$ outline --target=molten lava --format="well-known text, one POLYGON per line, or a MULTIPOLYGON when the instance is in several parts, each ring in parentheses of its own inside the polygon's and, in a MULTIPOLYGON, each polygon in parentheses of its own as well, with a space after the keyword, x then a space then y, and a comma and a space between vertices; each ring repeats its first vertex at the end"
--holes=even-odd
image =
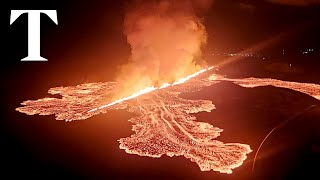
POLYGON ((129 100, 139 96, 153 91, 158 89, 162 89, 167 87, 176 85, 181 84, 198 75, 209 70, 213 69, 213 67, 209 67, 208 69, 203 69, 199 71, 184 78, 182 78, 175 82, 171 84, 169 83, 165 83, 161 86, 160 87, 156 87, 150 86, 152 87, 147 87, 137 92, 132 94, 132 95, 119 99, 110 103, 106 105, 101 106, 97 108, 95 108, 89 111, 89 112, 93 112, 97 110, 109 107, 127 100, 129 100))
POLYGON ((129 137, 120 139, 120 148, 125 150, 127 153, 159 158, 163 155, 172 156, 183 156, 198 164, 202 171, 214 170, 223 173, 231 173, 233 169, 241 165, 251 151, 249 145, 237 143, 225 143, 215 140, 223 130, 206 123, 196 121, 196 117, 191 114, 203 111, 209 112, 215 108, 211 101, 207 100, 186 100, 177 96, 182 92, 189 92, 198 91, 217 82, 209 80, 205 72, 213 68, 201 70, 171 84, 166 83, 159 87, 149 87, 122 99, 112 101, 112 96, 116 87, 116 82, 82 84, 74 87, 59 87, 50 89, 49 93, 62 95, 62 99, 54 98, 46 98, 33 101, 26 101, 21 104, 25 107, 18 108, 15 110, 31 115, 37 114, 44 115, 56 114, 56 120, 64 120, 68 121, 86 119, 94 115, 101 113, 105 113, 113 109, 125 109, 137 115, 129 120, 134 124, 132 130, 136 133, 129 137), (203 73, 206 79, 199 75, 203 73), (110 102, 105 106, 106 101, 110 102))
POLYGON ((270 85, 292 89, 308 94, 316 98, 320 99, 320 85, 316 84, 290 82, 271 79, 260 79, 256 78, 238 79, 228 79, 208 72, 209 69, 205 69, 198 72, 171 84, 166 83, 159 87, 152 87, 144 89, 127 97, 114 101, 112 100, 112 96, 116 87, 116 83, 112 82, 100 83, 91 83, 70 87, 56 87, 49 90, 49 94, 60 94, 63 98, 45 98, 37 100, 30 100, 22 103, 23 107, 16 108, 17 111, 31 115, 37 114, 44 115, 56 114, 56 119, 68 121, 77 120, 83 120, 100 113, 106 113, 110 110, 124 109, 137 115, 128 121, 133 123, 132 129, 135 133, 129 137, 119 139, 121 149, 123 149, 128 153, 157 158, 163 155, 171 156, 183 156, 198 164, 202 171, 214 170, 223 173, 232 173, 233 169, 240 166, 246 158, 248 153, 253 152, 248 144, 234 143, 224 143, 216 139, 223 130, 204 122, 199 122, 193 114, 204 111, 209 112, 215 108, 211 101, 207 100, 189 100, 179 97, 179 93, 198 91, 221 81, 231 81, 245 87, 252 87, 270 85), (106 106, 104 102, 110 102, 106 106))

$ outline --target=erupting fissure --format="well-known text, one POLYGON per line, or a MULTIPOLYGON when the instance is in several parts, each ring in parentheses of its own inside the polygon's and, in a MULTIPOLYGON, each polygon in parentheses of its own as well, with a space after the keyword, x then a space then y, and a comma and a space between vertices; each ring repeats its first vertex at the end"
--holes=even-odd
POLYGON ((179 97, 180 93, 198 91, 221 81, 230 81, 247 88, 269 85, 292 89, 308 94, 320 100, 320 85, 316 84, 290 82, 272 79, 247 78, 243 79, 231 79, 207 72, 214 67, 198 70, 205 65, 201 56, 201 48, 207 43, 207 32, 202 20, 195 11, 209 8, 213 0, 162 0, 148 1, 136 1, 126 14, 124 20, 124 33, 131 48, 131 54, 127 64, 123 65, 117 75, 114 82, 104 82, 80 84, 76 86, 51 88, 48 92, 53 95, 58 94, 63 98, 44 98, 36 100, 29 100, 22 103, 23 107, 16 108, 17 111, 31 115, 37 114, 42 115, 54 115, 57 120, 73 121, 78 120, 84 120, 100 113, 106 113, 111 110, 124 109, 135 114, 129 121, 133 124, 132 128, 133 134, 129 137, 119 139, 119 147, 128 153, 155 158, 159 158, 163 155, 171 156, 182 156, 196 163, 202 171, 216 171, 230 174, 234 168, 240 167, 251 151, 250 145, 239 143, 226 143, 216 140, 223 130, 208 123, 198 121, 194 114, 200 112, 211 112, 215 107, 212 101, 199 99, 190 100, 179 97))
POLYGON ((252 150, 249 145, 238 143, 226 143, 216 140, 222 131, 222 129, 215 127, 208 123, 199 122, 193 114, 204 111, 209 112, 215 108, 211 101, 207 100, 189 100, 179 97, 179 93, 198 91, 221 81, 231 81, 241 86, 249 88, 260 86, 272 85, 278 87, 287 88, 302 92, 314 97, 320 99, 320 84, 301 83, 269 79, 250 78, 242 79, 230 79, 208 72, 199 77, 198 75, 213 68, 201 70, 174 83, 167 83, 159 87, 147 88, 130 96, 112 102, 112 95, 115 92, 116 82, 94 83, 90 83, 67 87, 56 87, 49 90, 49 94, 60 94, 63 98, 46 98, 35 100, 29 100, 22 103, 23 107, 16 108, 17 111, 31 115, 37 114, 44 115, 56 114, 56 119, 68 121, 87 119, 100 113, 106 113, 111 110, 124 109, 137 115, 129 120, 133 125, 134 134, 129 137, 119 139, 121 149, 123 149, 128 153, 157 158, 163 155, 171 156, 183 156, 198 164, 202 171, 214 170, 223 173, 232 173, 233 169, 240 166, 252 150), (102 105, 107 101, 111 102, 109 105, 102 105), (99 111, 95 110, 96 107, 100 107, 99 111), (135 98, 134 102, 129 100, 135 98))
POLYGON ((101 106, 97 108, 92 109, 89 111, 87 112, 92 112, 105 108, 109 107, 127 100, 129 100, 139 96, 156 90, 165 88, 167 87, 176 85, 181 84, 198 75, 209 70, 213 69, 215 67, 210 67, 206 69, 203 69, 186 77, 182 78, 177 81, 172 83, 173 84, 168 83, 164 83, 162 86, 158 87, 150 86, 152 87, 147 87, 126 97, 116 100, 108 104, 101 106))
POLYGON ((129 137, 119 139, 121 149, 124 149, 127 153, 157 158, 163 155, 171 156, 183 156, 193 162, 197 163, 202 171, 208 171, 212 170, 224 173, 232 173, 233 169, 240 166, 247 157, 247 154, 251 152, 250 146, 246 144, 236 143, 225 143, 215 140, 223 130, 204 122, 198 122, 193 114, 202 111, 209 112, 215 108, 211 101, 207 100, 189 100, 178 97, 180 93, 198 91, 217 82, 207 78, 209 74, 204 73, 212 68, 204 69, 197 72, 170 84, 166 83, 159 87, 147 88, 140 92, 135 93, 130 96, 112 102, 113 95, 116 89, 117 83, 113 82, 99 83, 91 83, 70 87, 56 87, 49 90, 49 94, 60 94, 63 98, 45 98, 37 100, 31 100, 23 102, 24 107, 20 107, 15 110, 31 115, 37 114, 44 115, 56 114, 56 120, 64 120, 68 121, 79 120, 83 120, 100 113, 106 113, 111 110, 124 109, 137 115, 129 120, 133 125, 134 134, 129 137), (102 104, 107 101, 112 103, 106 105, 102 104), (99 111, 95 110, 96 107, 100 107, 99 111), (134 102, 129 100, 135 98, 134 102), (199 76, 202 72, 204 76, 199 76))

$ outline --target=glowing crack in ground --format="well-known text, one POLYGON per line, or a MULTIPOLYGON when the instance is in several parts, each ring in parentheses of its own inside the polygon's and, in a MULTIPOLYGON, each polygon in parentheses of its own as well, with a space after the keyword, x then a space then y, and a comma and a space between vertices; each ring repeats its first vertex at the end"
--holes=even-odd
POLYGON ((296 83, 270 79, 259 79, 255 78, 239 79, 230 79, 212 74, 206 73, 201 75, 197 74, 187 81, 181 81, 182 84, 175 84, 174 86, 166 84, 145 94, 116 103, 111 106, 105 106, 110 103, 116 86, 115 82, 81 84, 81 85, 70 87, 61 87, 51 88, 48 92, 51 94, 60 94, 63 98, 45 98, 33 101, 29 100, 22 103, 23 107, 16 108, 17 111, 31 115, 37 114, 44 115, 48 115, 55 114, 57 120, 64 120, 68 121, 77 120, 83 120, 100 113, 105 113, 113 109, 125 109, 136 114, 136 116, 130 120, 133 124, 132 130, 136 133, 129 137, 120 139, 120 148, 131 154, 136 154, 141 156, 160 157, 163 155, 172 156, 183 156, 198 164, 202 171, 214 170, 223 173, 232 173, 232 169, 240 166, 246 158, 246 155, 252 151, 249 145, 237 143, 225 143, 215 140, 223 130, 206 123, 197 121, 196 117, 191 114, 203 111, 209 112, 215 108, 211 101, 207 100, 187 100, 179 97, 179 93, 198 91, 205 87, 209 86, 224 80, 231 81, 244 87, 254 87, 258 86, 271 85, 293 89, 320 98, 320 85, 304 83, 296 83))
POLYGON ((222 130, 207 123, 197 122, 195 117, 190 113, 196 113, 201 111, 205 111, 209 112, 215 108, 211 101, 205 100, 186 100, 177 96, 182 92, 188 92, 197 91, 206 86, 212 85, 216 81, 210 81, 207 76, 203 79, 201 75, 197 74, 185 84, 185 79, 171 86, 167 85, 154 91, 109 106, 104 106, 106 102, 110 102, 115 88, 116 84, 112 82, 102 83, 94 83, 84 84, 72 87, 56 87, 49 90, 49 94, 60 94, 63 98, 45 98, 33 101, 26 101, 21 104, 25 106, 17 108, 18 111, 31 115, 37 114, 44 115, 56 114, 56 120, 64 120, 69 121, 86 119, 98 113, 105 113, 112 109, 125 109, 136 114, 136 117, 129 120, 134 124, 132 130, 136 133, 129 137, 120 139, 120 148, 131 154, 137 154, 141 156, 160 157, 164 154, 170 156, 185 156, 198 164, 202 171, 214 170, 223 173, 231 173, 233 169, 241 165, 246 158, 246 155, 251 152, 249 145, 237 143, 224 143, 213 139, 219 136, 222 130), (200 78, 193 78, 196 76, 200 78), (98 107, 104 107, 99 109, 98 107))

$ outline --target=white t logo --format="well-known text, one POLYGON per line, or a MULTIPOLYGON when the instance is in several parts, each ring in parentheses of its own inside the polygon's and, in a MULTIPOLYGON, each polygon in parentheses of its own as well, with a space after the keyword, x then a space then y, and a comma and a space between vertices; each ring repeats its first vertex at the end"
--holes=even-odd
POLYGON ((58 24, 56 10, 11 10, 10 22, 10 26, 21 14, 27 13, 28 15, 28 56, 22 59, 21 61, 46 61, 48 60, 40 56, 40 13, 43 13, 47 15, 51 20, 55 22, 55 24, 58 24))

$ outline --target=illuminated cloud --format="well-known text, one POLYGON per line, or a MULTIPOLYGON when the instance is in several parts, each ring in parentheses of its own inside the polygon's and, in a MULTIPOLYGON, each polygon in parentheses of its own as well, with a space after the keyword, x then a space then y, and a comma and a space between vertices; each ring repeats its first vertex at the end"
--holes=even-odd
POLYGON ((195 11, 201 9, 206 9, 211 5, 212 1, 204 0, 161 0, 159 1, 139 1, 128 8, 124 21, 124 33, 127 37, 127 41, 131 48, 131 55, 127 64, 123 65, 118 73, 116 80, 119 86, 119 91, 116 98, 123 97, 131 93, 149 86, 156 86, 168 82, 173 82, 187 75, 195 72, 202 68, 205 64, 201 57, 201 49, 207 41, 207 35, 206 30, 200 19, 196 15, 195 11))

